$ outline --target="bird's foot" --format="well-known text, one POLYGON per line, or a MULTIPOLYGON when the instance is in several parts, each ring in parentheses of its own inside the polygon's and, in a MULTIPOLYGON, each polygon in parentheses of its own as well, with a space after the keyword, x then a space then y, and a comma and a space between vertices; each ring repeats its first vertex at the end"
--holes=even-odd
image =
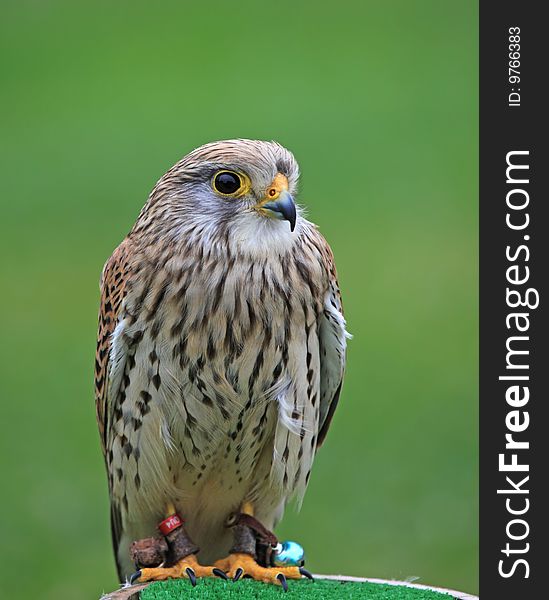
POLYGON ((189 579, 192 585, 195 586, 198 578, 215 576, 223 579, 227 579, 227 575, 220 569, 215 566, 204 566, 199 564, 195 555, 191 554, 179 560, 172 567, 166 567, 142 568, 132 575, 130 579, 130 583, 140 583, 154 581, 160 581, 168 579, 176 579, 185 578, 189 579))
POLYGON ((288 590, 287 579, 299 579, 303 576, 313 579, 311 574, 301 567, 270 567, 268 568, 260 566, 252 556, 244 553, 232 553, 227 557, 216 562, 215 567, 225 572, 233 581, 237 581, 241 578, 247 576, 255 580, 282 586, 285 592, 288 590))

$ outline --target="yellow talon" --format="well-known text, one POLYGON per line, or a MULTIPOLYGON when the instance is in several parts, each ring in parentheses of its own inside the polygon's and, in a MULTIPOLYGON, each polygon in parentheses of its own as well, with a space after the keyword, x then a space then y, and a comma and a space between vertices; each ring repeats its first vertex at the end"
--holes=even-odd
POLYGON ((234 553, 223 559, 219 560, 215 563, 215 567, 225 572, 232 580, 237 580, 244 576, 248 576, 257 581, 285 586, 285 578, 292 579, 300 579, 302 575, 298 567, 278 567, 266 568, 259 565, 250 555, 241 553, 234 553))
POLYGON ((160 581, 173 578, 188 578, 194 586, 197 578, 206 577, 221 576, 216 571, 215 567, 199 565, 196 556, 192 554, 180 560, 170 567, 165 567, 143 568, 138 571, 139 575, 134 581, 140 583, 151 581, 160 581))

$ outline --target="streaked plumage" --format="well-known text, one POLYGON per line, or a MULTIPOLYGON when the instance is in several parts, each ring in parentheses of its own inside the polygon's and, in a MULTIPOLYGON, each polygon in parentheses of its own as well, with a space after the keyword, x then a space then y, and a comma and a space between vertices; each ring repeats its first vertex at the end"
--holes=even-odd
POLYGON ((101 300, 96 367, 96 398, 98 423, 108 472, 114 547, 121 577, 133 570, 127 551, 132 540, 153 535, 168 502, 174 502, 193 540, 201 547, 200 558, 208 562, 225 555, 232 539, 224 521, 245 501, 253 501, 257 517, 267 528, 274 528, 291 496, 304 496, 316 450, 323 441, 338 400, 345 363, 345 326, 332 251, 315 226, 298 213, 293 233, 287 221, 270 218, 253 209, 279 172, 287 178, 290 194, 295 194, 299 170, 292 154, 275 142, 235 140, 211 143, 188 154, 158 181, 131 232, 107 261, 101 279, 101 300), (212 188, 212 175, 221 168, 246 174, 252 184, 248 194, 238 198, 221 198, 212 188))

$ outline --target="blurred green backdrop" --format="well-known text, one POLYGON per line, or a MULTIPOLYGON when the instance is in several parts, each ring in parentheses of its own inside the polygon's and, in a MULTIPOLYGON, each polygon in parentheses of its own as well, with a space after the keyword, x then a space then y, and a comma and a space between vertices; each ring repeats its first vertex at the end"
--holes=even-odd
POLYGON ((3 1, 0 35, 2 137, 0 151, 2 209, 0 218, 2 331, 0 388, 2 405, 1 592, 6 598, 93 599, 116 585, 109 535, 107 489, 94 417, 92 382, 99 273, 106 258, 129 230, 156 179, 188 150, 210 140, 234 137, 276 139, 295 152, 303 172, 300 199, 331 244, 336 256, 352 340, 343 397, 326 445, 320 453, 301 514, 289 511, 279 533, 303 542, 313 571, 391 578, 419 577, 420 582, 477 590, 477 2, 428 0, 308 2, 75 2, 3 1))

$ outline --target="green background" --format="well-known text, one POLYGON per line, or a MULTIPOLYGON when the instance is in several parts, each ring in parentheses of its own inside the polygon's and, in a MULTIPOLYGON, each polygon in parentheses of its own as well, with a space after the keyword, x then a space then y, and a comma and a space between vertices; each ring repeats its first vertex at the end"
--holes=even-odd
POLYGON ((99 275, 104 261, 130 228, 156 179, 186 152, 207 141, 232 137, 276 139, 296 153, 303 175, 299 199, 334 248, 352 339, 342 400, 326 443, 320 452, 301 514, 290 509, 278 533, 304 544, 312 571, 400 579, 417 576, 420 582, 477 590, 477 181, 477 3, 473 1, 309 2, 45 2, 2 2, 0 37, 2 134, 0 143, 1 195, 0 233, 2 337, 0 363, 2 487, 0 495, 2 590, 8 598, 91 599, 116 586, 109 536, 107 488, 94 416, 92 381, 99 275))

